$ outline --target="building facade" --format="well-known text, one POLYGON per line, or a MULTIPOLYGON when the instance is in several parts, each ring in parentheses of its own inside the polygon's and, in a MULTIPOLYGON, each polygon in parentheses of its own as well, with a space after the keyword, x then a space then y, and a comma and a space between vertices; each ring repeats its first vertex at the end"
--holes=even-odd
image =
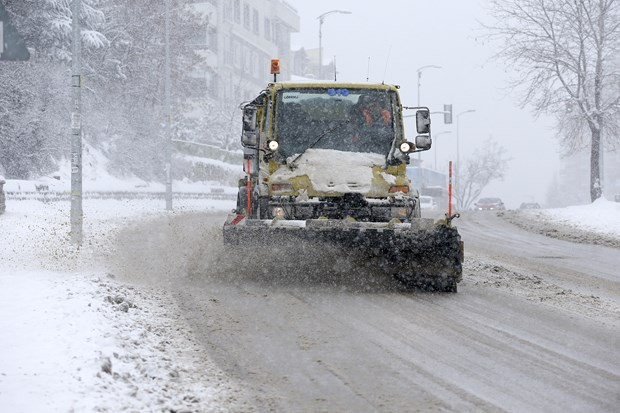
POLYGON ((300 20, 297 10, 282 0, 210 0, 208 1, 192 1, 191 6, 203 19, 202 29, 193 40, 201 60, 192 77, 196 85, 194 98, 209 97, 219 101, 239 102, 253 98, 273 79, 270 73, 270 59, 280 59, 282 72, 279 76, 279 80, 288 80, 292 71, 291 33, 299 31, 300 20))

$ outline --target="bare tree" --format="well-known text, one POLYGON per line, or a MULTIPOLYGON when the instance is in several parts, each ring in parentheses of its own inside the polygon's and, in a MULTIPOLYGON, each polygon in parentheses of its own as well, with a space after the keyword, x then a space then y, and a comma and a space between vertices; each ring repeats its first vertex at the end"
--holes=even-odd
POLYGON ((483 190, 491 181, 504 178, 509 159, 506 156, 506 149, 490 138, 485 141, 482 147, 476 150, 470 158, 466 159, 460 171, 459 184, 455 189, 455 197, 460 208, 466 210, 470 208, 472 204, 480 195, 483 190))
POLYGON ((601 196, 599 161, 603 135, 612 146, 620 141, 620 91, 617 86, 620 82, 620 69, 615 61, 620 48, 620 0, 492 0, 489 8, 496 22, 484 26, 490 30, 490 37, 503 41, 502 51, 497 53, 519 74, 513 86, 526 88, 521 105, 533 105, 536 114, 547 113, 556 115, 559 123, 558 134, 567 154, 584 147, 590 146, 590 194, 592 202, 601 196), (589 143, 584 137, 589 129, 589 143))

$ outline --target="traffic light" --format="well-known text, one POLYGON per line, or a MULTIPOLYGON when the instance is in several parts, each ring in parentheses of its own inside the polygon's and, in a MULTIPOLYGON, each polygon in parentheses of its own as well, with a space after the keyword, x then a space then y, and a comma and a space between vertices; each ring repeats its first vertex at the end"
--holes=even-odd
POLYGON ((444 104, 444 124, 452 124, 452 104, 444 104))
POLYGON ((566 112, 569 113, 573 111, 573 102, 569 100, 567 101, 566 102, 566 112))

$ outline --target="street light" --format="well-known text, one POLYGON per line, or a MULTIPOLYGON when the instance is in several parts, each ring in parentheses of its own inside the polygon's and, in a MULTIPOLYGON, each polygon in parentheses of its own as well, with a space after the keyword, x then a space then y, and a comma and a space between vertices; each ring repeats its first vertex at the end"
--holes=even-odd
POLYGON ((349 11, 339 10, 332 10, 327 12, 326 12, 317 17, 319 20, 319 69, 318 73, 321 80, 322 78, 322 26, 326 17, 332 14, 353 14, 349 11))
MULTIPOLYGON (((475 108, 458 113, 456 116, 456 125, 457 135, 456 139, 457 149, 457 158, 455 172, 455 187, 457 188, 457 192, 460 189, 458 185, 460 185, 460 177, 459 173, 460 163, 459 140, 459 124, 460 124, 459 120, 460 116, 469 113, 475 112, 475 108)), ((458 206, 460 209, 460 197, 456 200, 458 200, 458 206)))
POLYGON ((432 65, 427 65, 421 67, 417 69, 417 82, 418 80, 417 87, 417 93, 418 97, 417 102, 418 108, 420 105, 420 95, 421 79, 422 71, 425 69, 429 68, 433 68, 440 69, 441 67, 442 66, 432 65))
MULTIPOLYGON (((436 141, 434 147, 434 167, 436 171, 437 169, 437 155, 438 141, 436 141)), ((440 132, 434 135, 435 141, 437 137, 438 137, 445 134, 449 134, 453 131, 442 131, 444 132, 440 132)))
MULTIPOLYGON (((424 69, 433 68, 439 69, 442 67, 435 65, 427 65, 421 67, 417 69, 417 106, 420 107, 420 96, 421 78, 422 72, 424 69)), ((418 152, 418 160, 421 165, 421 152, 418 152)))

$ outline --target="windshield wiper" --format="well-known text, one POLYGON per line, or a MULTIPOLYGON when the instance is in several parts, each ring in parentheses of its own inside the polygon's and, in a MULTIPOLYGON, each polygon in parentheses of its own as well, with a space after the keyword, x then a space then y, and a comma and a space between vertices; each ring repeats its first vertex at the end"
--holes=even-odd
MULTIPOLYGON (((288 166, 292 168, 297 160, 309 149, 313 148, 319 141, 327 135, 342 125, 337 125, 321 133, 314 142, 310 145, 291 162, 288 166)), ((345 123, 349 123, 348 119, 345 123)))

